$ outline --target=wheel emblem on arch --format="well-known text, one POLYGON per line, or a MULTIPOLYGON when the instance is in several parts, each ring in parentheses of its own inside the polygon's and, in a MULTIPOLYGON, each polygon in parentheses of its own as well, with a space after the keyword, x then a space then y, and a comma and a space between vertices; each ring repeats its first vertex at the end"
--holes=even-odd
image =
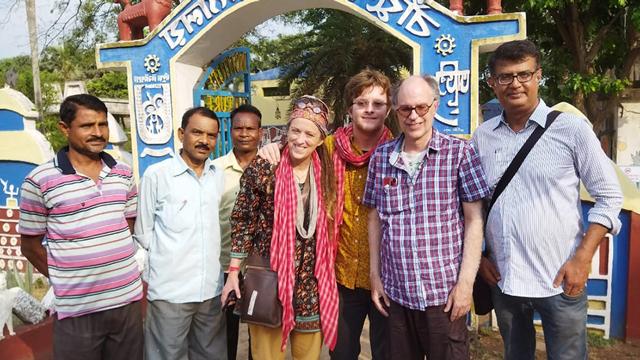
POLYGON ((455 39, 449 34, 443 34, 437 38, 434 47, 436 50, 436 52, 444 56, 449 55, 453 53, 455 46, 456 48, 455 39))

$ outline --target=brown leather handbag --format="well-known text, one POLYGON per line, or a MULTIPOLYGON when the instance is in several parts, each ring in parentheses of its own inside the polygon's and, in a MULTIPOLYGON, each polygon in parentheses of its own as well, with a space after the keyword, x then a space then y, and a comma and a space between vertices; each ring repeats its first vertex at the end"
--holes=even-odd
POLYGON ((246 268, 242 293, 242 297, 239 303, 240 309, 240 317, 243 322, 274 328, 280 327, 282 323, 282 306, 278 298, 278 280, 277 273, 271 270, 269 260, 256 254, 248 256, 246 263, 246 268))

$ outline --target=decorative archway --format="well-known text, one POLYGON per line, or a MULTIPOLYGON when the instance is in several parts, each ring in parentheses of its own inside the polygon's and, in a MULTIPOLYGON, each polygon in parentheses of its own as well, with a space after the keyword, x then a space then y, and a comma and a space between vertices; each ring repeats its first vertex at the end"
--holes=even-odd
POLYGON ((230 112, 237 106, 251 102, 250 61, 249 48, 235 48, 226 51, 216 57, 201 75, 193 90, 193 106, 204 106, 214 111, 219 118, 219 133, 214 154, 217 157, 225 154, 232 149, 230 112))
POLYGON ((525 13, 487 15, 466 17, 457 15, 434 1, 428 0, 185 0, 154 30, 145 39, 99 45, 97 49, 97 63, 99 68, 125 68, 128 74, 132 122, 132 146, 136 176, 141 175, 148 166, 172 155, 179 147, 175 134, 182 113, 193 104, 193 89, 213 55, 221 53, 246 32, 269 18, 291 11, 314 8, 333 8, 364 18, 409 45, 413 50, 413 71, 417 74, 430 73, 439 80, 442 99, 435 125, 441 132, 458 135, 469 135, 478 124, 478 80, 480 71, 478 56, 480 52, 490 51, 502 42, 525 37, 525 13), (163 120, 163 127, 150 130, 146 124, 150 117, 163 120))

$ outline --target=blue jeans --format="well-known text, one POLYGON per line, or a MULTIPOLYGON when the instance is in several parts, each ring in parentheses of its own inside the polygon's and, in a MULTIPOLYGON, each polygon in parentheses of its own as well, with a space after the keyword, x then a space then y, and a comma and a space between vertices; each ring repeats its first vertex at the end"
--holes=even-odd
POLYGON ((586 291, 574 298, 564 294, 543 298, 531 298, 511 296, 503 293, 498 287, 494 287, 491 291, 499 328, 504 344, 504 359, 535 360, 535 329, 533 324, 534 310, 540 314, 544 335, 548 360, 555 360, 562 359, 573 360, 587 359, 586 325, 587 315, 587 296, 586 291))

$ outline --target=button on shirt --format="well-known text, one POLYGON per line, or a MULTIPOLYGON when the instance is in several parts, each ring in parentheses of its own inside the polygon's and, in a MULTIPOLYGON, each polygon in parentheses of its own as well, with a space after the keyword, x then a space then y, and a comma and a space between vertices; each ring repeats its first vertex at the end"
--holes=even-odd
POLYGON ((224 175, 224 188, 221 199, 219 212, 220 216, 221 238, 221 254, 220 259, 222 271, 226 271, 230 263, 231 239, 231 224, 230 220, 232 211, 235 204, 240 184, 240 179, 244 171, 238 162, 232 150, 227 155, 214 159, 213 164, 219 169, 221 169, 224 175))
MULTIPOLYGON (((585 120, 569 113, 562 113, 537 142, 514 177, 495 203, 487 220, 485 237, 491 258, 497 265, 501 278, 498 284, 504 293, 515 296, 530 297, 548 297, 562 293, 562 287, 552 288, 553 281, 559 269, 574 253, 584 233, 579 188, 581 180, 596 202, 588 215, 588 222, 601 224, 616 234, 621 226, 618 216, 622 202, 622 196, 612 163, 603 152, 595 135, 585 120)), ((545 126, 547 114, 552 110, 541 100, 522 131, 515 132, 506 124, 503 114, 488 120, 477 129, 473 137, 492 191, 515 155, 537 126, 545 126)))
POLYGON ((145 172, 140 184, 138 214, 135 229, 136 240, 148 251, 148 264, 145 274, 148 285, 148 300, 162 300, 174 303, 201 302, 220 295, 223 283, 220 262, 220 242, 219 207, 224 181, 222 171, 216 168, 210 160, 206 161, 200 179, 186 164, 180 155, 151 166, 145 172))
POLYGON ((361 204, 367 176, 367 166, 357 167, 347 163, 345 171, 344 184, 344 197, 343 222, 340 227, 340 237, 336 257, 336 278, 338 283, 350 289, 360 288, 370 290, 369 271, 369 253, 367 224, 369 208, 361 204))
POLYGON ((86 175, 76 172, 68 157, 69 148, 65 147, 57 153, 55 158, 35 168, 26 178, 21 190, 19 230, 21 234, 35 236, 44 235, 47 240, 46 246, 49 276, 55 295, 55 304, 59 319, 84 315, 120 307, 142 298, 142 284, 138 268, 134 258, 135 246, 126 220, 135 218, 137 201, 135 181, 130 166, 119 163, 106 153, 100 153, 103 167, 96 181, 86 175))
MULTIPOLYGON (((335 262, 336 279, 338 283, 350 289, 360 288, 370 290, 368 230, 367 226, 369 207, 362 205, 362 199, 366 182, 368 168, 367 164, 358 167, 346 162, 344 178, 344 198, 343 219, 340 229, 340 235, 335 262)), ((331 157, 335 153, 335 135, 330 135, 324 140, 331 157)), ((359 156, 363 153, 351 139, 351 146, 354 153, 359 156)))
POLYGON ((406 165, 400 155, 404 136, 380 146, 371 157, 364 197, 364 205, 376 208, 380 216, 382 236, 380 245, 381 253, 381 276, 385 292, 395 302, 414 310, 424 310, 428 307, 445 304, 450 291, 456 283, 461 262, 464 231, 464 220, 461 202, 472 202, 484 198, 489 192, 478 157, 473 147, 466 141, 442 134, 433 129, 433 134, 428 146, 427 153, 413 178, 409 176, 406 165))

